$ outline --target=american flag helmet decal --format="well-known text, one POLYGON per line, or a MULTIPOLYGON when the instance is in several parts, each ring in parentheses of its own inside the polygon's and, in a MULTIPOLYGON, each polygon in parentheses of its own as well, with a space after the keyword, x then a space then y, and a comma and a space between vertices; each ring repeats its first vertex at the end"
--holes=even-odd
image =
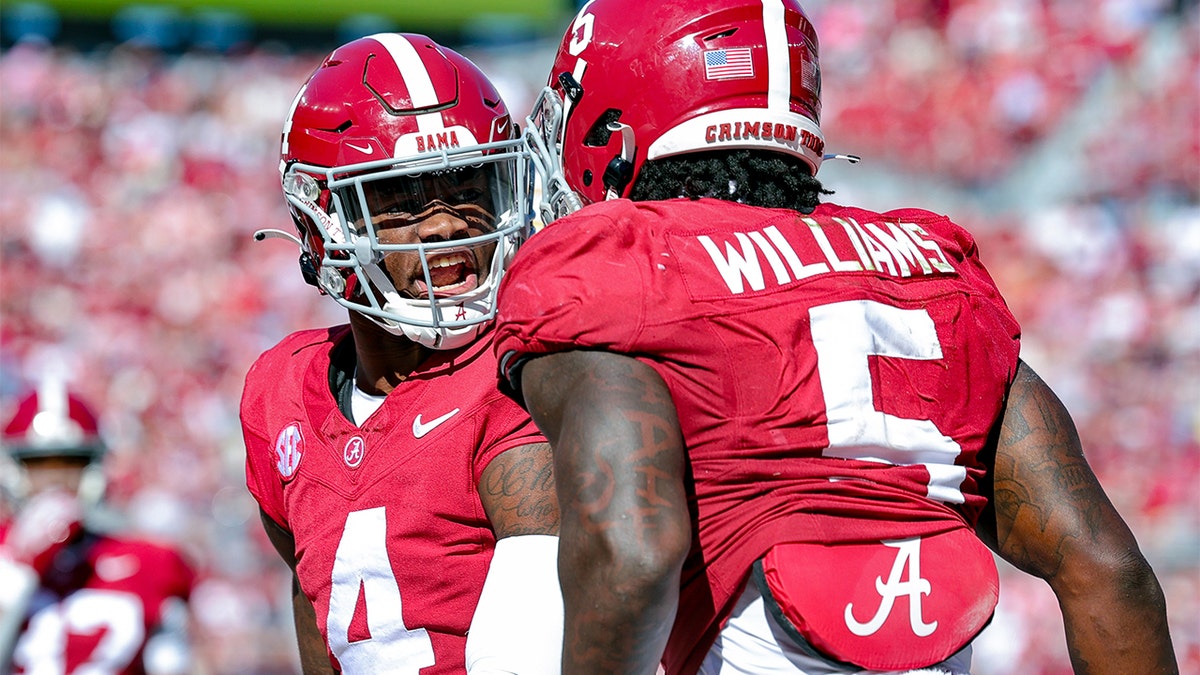
POLYGON ((754 77, 755 72, 750 48, 730 48, 726 49, 705 50, 703 54, 705 65, 705 79, 710 80, 724 80, 750 78, 754 77))

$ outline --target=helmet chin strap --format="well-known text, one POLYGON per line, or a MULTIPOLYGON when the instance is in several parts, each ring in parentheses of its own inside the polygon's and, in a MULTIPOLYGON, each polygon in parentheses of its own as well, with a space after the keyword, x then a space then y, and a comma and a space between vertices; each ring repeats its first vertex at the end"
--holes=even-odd
MULTIPOLYGON (((389 321, 367 314, 372 320, 393 335, 401 336, 431 349, 451 349, 461 346, 454 338, 456 333, 468 333, 461 344, 465 344, 474 338, 475 331, 471 330, 475 326, 469 326, 464 330, 449 329, 444 327, 422 326, 400 321, 389 321)), ((404 303, 391 280, 375 263, 360 264, 359 268, 379 291, 382 303, 379 309, 394 312, 402 311, 404 303)), ((440 307, 434 302, 430 302, 429 312, 440 322, 440 307)))
MULTIPOLYGON (((388 319, 362 312, 371 320, 391 334, 408 339, 428 348, 438 350, 450 350, 464 347, 473 341, 489 322, 483 320, 466 325, 449 327, 444 325, 434 326, 399 320, 399 316, 411 312, 428 313, 436 318, 438 323, 445 321, 444 312, 464 309, 478 316, 489 312, 487 298, 496 278, 491 274, 477 290, 481 295, 473 299, 466 299, 452 306, 443 306, 434 301, 427 306, 413 307, 395 291, 389 280, 383 277, 384 283, 389 290, 382 292, 382 309, 398 318, 388 319)), ((373 266, 367 266, 364 271, 370 276, 373 266)))
POLYGON ((452 350, 466 346, 475 340, 479 333, 487 324, 479 323, 457 328, 440 328, 426 327, 403 323, 393 324, 386 322, 380 318, 367 314, 363 314, 390 334, 407 339, 430 349, 439 350, 452 350))

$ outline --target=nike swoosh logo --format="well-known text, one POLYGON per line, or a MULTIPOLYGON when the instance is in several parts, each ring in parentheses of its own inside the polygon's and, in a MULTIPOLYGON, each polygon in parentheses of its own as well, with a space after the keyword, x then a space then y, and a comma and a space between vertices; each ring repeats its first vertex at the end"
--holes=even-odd
POLYGON ((493 136, 493 140, 503 140, 506 138, 506 134, 509 124, 509 118, 505 117, 505 118, 498 120, 495 125, 495 132, 493 136))
POLYGON ((372 154, 372 149, 370 145, 360 146, 347 142, 346 145, 351 148, 365 154, 372 154))
POLYGON ((419 413, 414 420, 412 429, 414 437, 419 439, 426 435, 435 428, 443 423, 459 412, 460 408, 455 409, 441 416, 426 423, 422 423, 422 417, 419 413))

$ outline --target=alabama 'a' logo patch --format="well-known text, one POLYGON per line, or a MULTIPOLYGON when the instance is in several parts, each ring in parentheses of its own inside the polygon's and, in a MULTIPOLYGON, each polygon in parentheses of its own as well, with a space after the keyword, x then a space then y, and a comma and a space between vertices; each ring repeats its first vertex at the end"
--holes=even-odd
POLYGON ((348 440, 344 448, 344 461, 349 468, 357 468, 362 462, 365 452, 365 442, 361 436, 354 436, 348 440))
POLYGON ((939 534, 870 543, 841 543, 833 545, 800 542, 775 545, 756 566, 754 574, 764 598, 788 631, 834 659, 874 671, 906 671, 942 662, 964 648, 988 623, 999 599, 999 580, 992 554, 967 527, 960 526, 939 534))
POLYGON ((290 480, 296 473, 303 454, 303 437, 298 423, 293 422, 285 427, 278 435, 275 445, 275 449, 277 461, 277 469, 284 480, 290 480))

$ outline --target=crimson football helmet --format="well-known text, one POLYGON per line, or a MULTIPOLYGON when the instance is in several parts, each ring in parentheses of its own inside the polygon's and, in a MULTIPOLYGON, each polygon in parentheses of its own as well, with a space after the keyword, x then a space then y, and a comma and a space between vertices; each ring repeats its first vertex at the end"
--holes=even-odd
POLYGON ((457 349, 473 340, 495 313, 495 295, 506 266, 531 229, 532 174, 528 151, 502 99, 487 77, 465 57, 418 34, 382 33, 354 40, 334 50, 311 75, 295 98, 283 129, 280 167, 285 197, 300 234, 299 239, 275 230, 262 230, 255 236, 287 236, 302 247, 301 266, 307 280, 343 306, 366 315, 387 330, 435 349, 457 349), (452 212, 469 226, 450 238, 436 237, 399 243, 380 233, 388 225, 417 223, 437 212, 452 212), (413 290, 401 287, 408 281, 392 279, 382 261, 395 251, 413 254, 421 261, 413 290))
POLYGON ((560 44, 548 82, 528 119, 526 135, 542 178, 541 217, 548 222, 587 203, 625 196, 645 161, 698 151, 741 148, 774 150, 801 158, 815 175, 824 158, 824 139, 819 125, 821 80, 816 32, 797 0, 593 0, 583 5, 560 44))
POLYGON ((8 476, 3 487, 8 491, 10 496, 20 500, 27 495, 28 487, 23 462, 44 458, 67 458, 83 460, 85 464, 78 494, 84 502, 89 504, 99 501, 105 489, 101 461, 106 449, 95 415, 83 400, 68 390, 62 381, 48 378, 40 383, 36 391, 30 393, 19 401, 16 408, 3 427, 0 444, 8 458, 15 460, 16 469, 5 471, 8 476))

